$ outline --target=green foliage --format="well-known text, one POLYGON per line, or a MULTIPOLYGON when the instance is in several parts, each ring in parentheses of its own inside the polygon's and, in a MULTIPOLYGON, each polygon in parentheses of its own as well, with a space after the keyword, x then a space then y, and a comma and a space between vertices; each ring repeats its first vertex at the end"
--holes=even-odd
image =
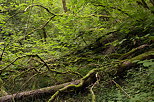
MULTIPOLYGON (((126 53, 132 49, 145 44, 149 45, 149 49, 153 49, 154 33, 153 27, 154 25, 153 5, 147 1, 146 2, 150 9, 145 9, 142 5, 138 5, 135 0, 68 0, 66 4, 68 11, 64 14, 61 0, 0 0, 0 56, 2 57, 0 61, 0 79, 4 80, 4 85, 9 93, 13 93, 26 90, 36 89, 77 79, 84 75, 93 68, 106 67, 112 68, 118 65, 115 59, 111 59, 106 53, 110 53, 115 52, 118 56, 122 53, 126 53), (109 33, 109 32, 118 31, 113 33, 114 39, 107 38, 106 43, 102 42, 98 43, 98 38, 105 40, 109 33), (81 50, 79 55, 75 55, 76 51, 81 50), (113 51, 109 51, 111 46, 113 46, 113 51), (93 49, 94 46, 98 46, 98 49, 93 49), (50 72, 49 69, 55 70, 50 72), (40 56, 38 58, 34 55, 40 56), (63 74, 58 74, 55 72, 61 73, 63 74)), ((131 72, 134 79, 127 78, 128 87, 126 83, 123 87, 129 94, 134 95, 131 99, 127 99, 117 88, 113 87, 109 89, 102 87, 98 96, 98 102, 104 101, 126 101, 143 101, 140 98, 147 102, 146 96, 151 101, 151 86, 145 87, 149 82, 153 81, 152 76, 154 64, 152 59, 135 62, 141 65, 140 69, 145 71, 134 72, 130 70, 129 75, 131 72), (136 94, 134 90, 139 87, 140 92, 136 94), (150 89, 150 92, 145 92, 150 89), (148 68, 146 70, 142 67, 148 68), (140 85, 139 80, 142 82, 140 85)), ((90 100, 89 96, 85 101, 85 102, 90 100)), ((109 71, 113 69, 105 69, 109 71)), ((67 99, 71 101, 73 99, 67 99)))
POLYGON ((138 62, 136 63, 141 64, 145 67, 154 67, 154 61, 153 63, 154 60, 152 59, 148 60, 142 60, 144 61, 137 60, 133 62, 138 62))
POLYGON ((100 88, 96 89, 98 93, 96 93, 97 97, 97 102, 116 102, 114 101, 121 102, 153 102, 153 84, 154 75, 153 77, 154 71, 152 67, 150 67, 147 69, 146 69, 142 67, 139 68, 128 70, 126 77, 125 75, 125 80, 127 81, 122 81, 122 84, 120 81, 122 87, 125 91, 125 92, 131 96, 131 98, 128 98, 123 91, 120 91, 119 88, 118 88, 114 86, 106 86, 106 84, 104 84, 100 85, 100 88))

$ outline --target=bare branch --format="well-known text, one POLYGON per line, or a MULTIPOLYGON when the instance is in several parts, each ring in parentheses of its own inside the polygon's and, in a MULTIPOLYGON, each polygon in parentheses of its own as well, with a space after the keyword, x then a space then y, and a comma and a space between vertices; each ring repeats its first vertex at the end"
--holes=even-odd
POLYGON ((36 6, 40 7, 44 9, 49 13, 55 16, 56 16, 54 13, 50 12, 51 11, 47 8, 41 5, 30 5, 23 11, 25 12, 30 8, 36 6))
POLYGON ((118 83, 113 80, 111 81, 117 86, 115 87, 119 88, 119 90, 123 92, 128 98, 131 98, 130 94, 129 96, 128 94, 118 83))
POLYGON ((121 10, 120 8, 114 7, 108 7, 104 5, 100 4, 96 4, 93 6, 99 6, 107 8, 109 8, 117 10, 126 15, 130 17, 132 16, 130 15, 125 11, 121 10))

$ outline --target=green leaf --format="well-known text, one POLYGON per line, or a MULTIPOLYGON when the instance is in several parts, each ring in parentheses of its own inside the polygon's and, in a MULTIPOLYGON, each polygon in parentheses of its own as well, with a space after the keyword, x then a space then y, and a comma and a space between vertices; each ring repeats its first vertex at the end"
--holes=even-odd
POLYGON ((148 67, 152 66, 153 64, 154 66, 154 62, 145 62, 144 61, 143 66, 148 67))

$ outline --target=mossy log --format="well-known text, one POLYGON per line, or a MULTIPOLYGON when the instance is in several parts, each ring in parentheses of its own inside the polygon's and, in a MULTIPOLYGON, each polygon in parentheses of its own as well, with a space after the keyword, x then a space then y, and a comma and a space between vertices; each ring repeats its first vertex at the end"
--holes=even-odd
POLYGON ((82 54, 88 50, 89 52, 90 50, 93 51, 95 50, 95 52, 100 51, 100 49, 104 48, 102 47, 106 48, 105 45, 106 44, 114 41, 114 39, 115 41, 117 37, 116 34, 118 31, 112 31, 114 32, 110 32, 100 37, 94 41, 94 42, 87 46, 82 49, 80 49, 72 53, 72 54, 77 55, 78 54, 82 54))
POLYGON ((22 92, 13 94, 12 95, 8 95, 1 97, 0 98, 0 102, 13 102, 15 99, 15 101, 19 100, 17 101, 21 100, 25 100, 23 101, 28 100, 37 99, 37 98, 49 96, 53 94, 58 90, 64 87, 72 84, 74 85, 78 85, 80 82, 80 80, 74 80, 76 81, 68 82, 63 84, 52 86, 39 89, 35 90, 22 92))
MULTIPOLYGON (((15 100, 36 99, 44 96, 51 96, 50 100, 48 101, 50 102, 54 100, 58 95, 62 93, 66 93, 67 91, 67 93, 78 90, 81 90, 92 84, 96 82, 97 78, 96 80, 96 73, 101 71, 105 71, 104 70, 103 66, 102 68, 98 68, 92 69, 89 73, 79 80, 77 80, 70 82, 62 84, 49 87, 39 89, 30 91, 27 91, 10 95, 5 95, 7 96, 0 97, 0 102, 12 102, 13 100, 17 101, 15 100)), ((149 51, 147 52, 146 52, 130 59, 125 60, 121 61, 121 64, 117 67, 115 67, 116 73, 117 71, 116 75, 120 74, 125 70, 128 68, 129 68, 133 65, 135 65, 135 60, 141 60, 154 58, 154 51, 149 51)), ((108 71, 103 73, 112 73, 113 71, 114 70, 108 71)))
POLYGON ((131 68, 131 67, 136 65, 136 61, 139 60, 152 59, 154 58, 154 49, 152 49, 152 50, 139 55, 134 57, 130 59, 122 60, 120 65, 117 70, 116 70, 118 75, 122 73, 123 71, 131 68))
POLYGON ((140 46, 136 48, 135 48, 128 52, 122 55, 119 59, 121 60, 125 59, 129 56, 130 56, 135 53, 145 48, 146 47, 150 46, 146 44, 145 44, 140 46))

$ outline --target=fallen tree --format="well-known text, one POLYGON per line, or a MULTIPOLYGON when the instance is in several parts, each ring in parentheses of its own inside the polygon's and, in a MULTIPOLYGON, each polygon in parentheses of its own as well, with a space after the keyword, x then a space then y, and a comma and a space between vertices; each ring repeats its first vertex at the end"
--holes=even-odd
POLYGON ((142 60, 154 58, 154 50, 150 50, 152 51, 149 51, 134 57, 130 59, 123 60, 119 62, 119 66, 118 66, 111 70, 108 67, 108 71, 104 70, 107 68, 103 67, 99 68, 95 68, 88 72, 84 77, 79 80, 74 80, 76 81, 69 82, 62 84, 48 87, 35 90, 22 92, 13 94, 12 95, 8 95, 1 97, 0 98, 0 102, 10 102, 20 100, 20 101, 23 100, 23 101, 35 99, 43 97, 51 96, 51 99, 50 97, 49 102, 55 101, 53 100, 58 96, 63 93, 68 93, 73 92, 79 90, 79 91, 84 89, 88 86, 93 84, 97 81, 96 74, 97 73, 102 71, 102 72, 106 74, 111 73, 112 73, 114 69, 114 72, 117 72, 113 75, 119 75, 124 71, 132 66, 136 65, 136 60, 142 60))
POLYGON ((14 100, 31 100, 33 98, 39 98, 41 96, 48 96, 55 93, 56 91, 68 85, 73 84, 74 85, 79 84, 80 81, 79 80, 75 80, 75 81, 70 82, 58 85, 48 87, 35 90, 22 92, 20 93, 16 93, 11 95, 7 95, 0 98, 0 102, 12 102, 14 100))

